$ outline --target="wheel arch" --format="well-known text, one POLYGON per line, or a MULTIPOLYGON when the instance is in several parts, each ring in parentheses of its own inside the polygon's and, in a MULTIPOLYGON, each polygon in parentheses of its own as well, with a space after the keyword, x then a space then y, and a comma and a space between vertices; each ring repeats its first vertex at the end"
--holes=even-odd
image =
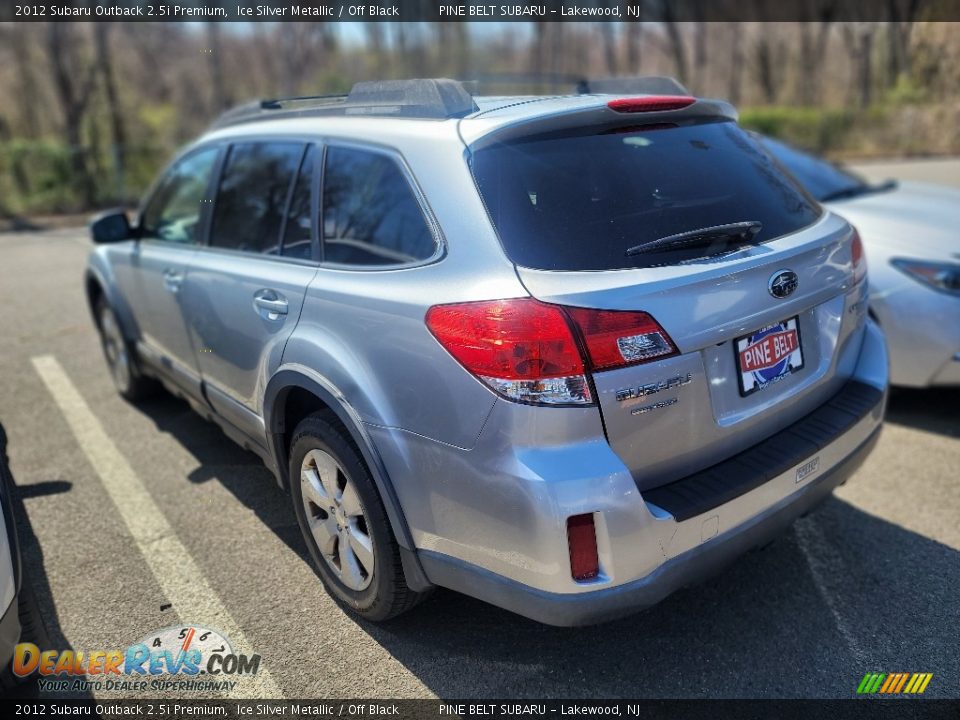
POLYGON ((136 320, 129 306, 108 275, 109 267, 106 272, 92 263, 84 272, 84 292, 95 327, 100 329, 100 319, 97 313, 97 303, 103 297, 114 312, 125 338, 132 343, 139 338, 139 328, 136 320))
POLYGON ((278 469, 278 483, 288 490, 289 443, 296 424, 302 417, 317 411, 330 411, 350 436, 358 448, 378 490, 400 550, 404 573, 408 585, 415 591, 421 592, 433 587, 424 572, 417 556, 414 543, 397 495, 381 458, 364 427, 361 418, 339 391, 320 376, 308 368, 300 366, 288 366, 277 371, 269 381, 264 394, 263 415, 266 427, 267 442, 278 469), (291 401, 298 402, 300 412, 288 413, 291 401), (304 398, 312 398, 314 403, 304 402, 304 398))

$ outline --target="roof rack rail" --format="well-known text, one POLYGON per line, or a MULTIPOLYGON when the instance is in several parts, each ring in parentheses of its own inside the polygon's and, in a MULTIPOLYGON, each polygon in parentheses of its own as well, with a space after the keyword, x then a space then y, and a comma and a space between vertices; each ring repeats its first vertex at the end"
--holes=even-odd
POLYGON ((620 77, 592 78, 585 80, 581 90, 581 94, 645 94, 668 95, 689 95, 690 91, 674 78, 666 76, 624 76, 620 77))
POLYGON ((213 123, 215 128, 267 119, 341 115, 402 117, 426 119, 445 119, 462 117, 478 109, 471 94, 458 81, 440 78, 359 82, 355 84, 348 95, 322 95, 268 99, 246 104, 225 112, 213 123))

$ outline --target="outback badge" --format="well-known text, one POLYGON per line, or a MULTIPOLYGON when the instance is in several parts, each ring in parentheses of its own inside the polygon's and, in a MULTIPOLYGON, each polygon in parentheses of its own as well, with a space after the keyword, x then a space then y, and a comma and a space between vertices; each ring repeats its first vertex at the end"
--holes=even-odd
POLYGON ((679 375, 666 379, 632 388, 617 389, 615 397, 618 402, 644 397, 654 394, 661 391, 690 384, 692 381, 692 375, 688 373, 684 375, 679 375))

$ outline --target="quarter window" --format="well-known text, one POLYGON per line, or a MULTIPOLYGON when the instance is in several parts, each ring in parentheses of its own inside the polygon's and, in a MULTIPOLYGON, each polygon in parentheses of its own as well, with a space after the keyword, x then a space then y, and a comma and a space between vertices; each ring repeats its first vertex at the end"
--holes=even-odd
POLYGON ((430 258, 435 253, 435 242, 413 190, 396 162, 386 154, 349 148, 331 147, 327 151, 323 188, 323 225, 324 259, 329 262, 354 265, 389 265, 410 263, 430 258))
POLYGON ((244 143, 232 145, 220 183, 215 205, 210 245, 217 247, 266 254, 280 254, 280 233, 289 193, 303 154, 303 145, 296 143, 244 143))
POLYGON ((198 234, 204 201, 219 150, 215 148, 207 148, 193 153, 177 162, 161 180, 143 212, 140 223, 141 237, 185 244, 196 244, 199 240, 198 234))

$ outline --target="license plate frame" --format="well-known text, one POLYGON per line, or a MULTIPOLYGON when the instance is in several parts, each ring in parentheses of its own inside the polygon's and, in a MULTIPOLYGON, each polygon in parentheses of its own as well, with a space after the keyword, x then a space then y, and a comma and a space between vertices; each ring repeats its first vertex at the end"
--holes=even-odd
POLYGON ((802 338, 800 332, 799 316, 795 315, 784 320, 760 328, 749 334, 736 338, 733 344, 739 393, 743 398, 777 383, 787 378, 804 367, 805 362, 802 338))

